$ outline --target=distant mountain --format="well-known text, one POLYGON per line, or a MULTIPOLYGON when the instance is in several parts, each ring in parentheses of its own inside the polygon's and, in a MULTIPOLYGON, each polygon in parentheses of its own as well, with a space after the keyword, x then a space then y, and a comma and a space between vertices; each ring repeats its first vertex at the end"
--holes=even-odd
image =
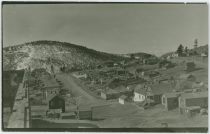
POLYGON ((164 54, 159 57, 166 57, 172 54, 173 53, 175 52, 168 52, 164 54))
POLYGON ((157 56, 151 54, 140 52, 139 53, 135 53, 123 54, 120 56, 126 57, 130 57, 134 56, 135 57, 148 59, 146 58, 153 58, 157 56))

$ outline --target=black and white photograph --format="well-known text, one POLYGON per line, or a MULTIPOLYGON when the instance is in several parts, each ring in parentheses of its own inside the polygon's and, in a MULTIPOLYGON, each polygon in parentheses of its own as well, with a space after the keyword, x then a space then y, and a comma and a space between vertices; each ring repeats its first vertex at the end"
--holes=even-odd
POLYGON ((131 2, 21 2, 3 1, 2 6, 2 101, 2 131, 54 131, 91 132, 95 131, 106 132, 208 132, 208 7, 207 3, 159 3, 131 2))

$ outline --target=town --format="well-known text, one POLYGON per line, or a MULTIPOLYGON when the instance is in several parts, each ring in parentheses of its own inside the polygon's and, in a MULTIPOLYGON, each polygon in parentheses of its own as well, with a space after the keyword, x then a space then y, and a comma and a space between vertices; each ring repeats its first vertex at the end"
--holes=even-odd
MULTIPOLYGON (((109 128, 132 127, 142 128, 193 127, 207 127, 208 123, 208 45, 198 47, 198 41, 196 38, 193 49, 184 48, 181 44, 174 52, 159 57, 151 56, 145 58, 136 54, 132 54, 122 55, 122 60, 109 60, 93 66, 81 69, 70 69, 67 65, 57 66, 52 64, 44 68, 34 68, 30 66, 22 70, 16 71, 4 71, 3 84, 3 89, 8 88, 11 84, 16 85, 17 89, 17 93, 9 96, 9 100, 13 99, 14 102, 8 102, 8 108, 4 110, 4 114, 9 116, 4 116, 4 126, 7 128, 96 128, 109 128), (206 51, 201 51, 204 46, 206 51)), ((8 93, 3 90, 6 98, 8 93)), ((4 51, 9 53, 10 49, 4 51)))

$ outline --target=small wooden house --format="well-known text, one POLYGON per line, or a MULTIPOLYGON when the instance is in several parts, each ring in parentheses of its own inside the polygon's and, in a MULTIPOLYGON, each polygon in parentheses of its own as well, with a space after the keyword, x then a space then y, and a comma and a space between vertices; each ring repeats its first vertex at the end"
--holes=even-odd
POLYGON ((145 92, 146 92, 143 86, 144 85, 139 84, 135 87, 134 91, 134 95, 133 100, 135 102, 141 102, 145 100, 145 92))
POLYGON ((178 98, 180 94, 181 93, 175 92, 170 92, 172 93, 167 93, 163 94, 162 99, 162 105, 166 106, 165 107, 165 109, 170 110, 174 110, 172 109, 178 108, 178 98))
POLYGON ((81 120, 92 120, 92 108, 88 106, 79 106, 77 109, 76 113, 77 117, 81 120))
POLYGON ((61 109, 63 113, 64 111, 65 113, 65 99, 62 97, 58 95, 53 96, 55 97, 51 97, 53 98, 49 100, 49 109, 61 109))
POLYGON ((198 106, 202 108, 204 108, 208 107, 208 92, 206 91, 202 91, 204 92, 197 92, 185 93, 181 94, 181 96, 179 98, 179 109, 181 114, 184 114, 188 112, 188 107, 198 106))
POLYGON ((134 96, 133 100, 136 102, 140 102, 145 101, 149 99, 154 101, 154 103, 159 104, 161 103, 161 99, 162 95, 166 92, 170 92, 171 90, 171 85, 168 83, 153 83, 155 84, 147 85, 137 85, 134 91, 134 96))
POLYGON ((121 104, 125 104, 125 101, 129 98, 127 96, 123 95, 119 97, 119 103, 121 104))

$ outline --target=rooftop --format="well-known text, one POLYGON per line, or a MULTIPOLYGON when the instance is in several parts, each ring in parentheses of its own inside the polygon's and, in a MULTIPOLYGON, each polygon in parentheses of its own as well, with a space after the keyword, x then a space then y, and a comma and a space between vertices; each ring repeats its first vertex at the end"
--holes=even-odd
POLYGON ((171 98, 178 97, 178 95, 179 95, 183 92, 171 92, 169 93, 165 93, 164 96, 168 98, 171 98))
POLYGON ((208 91, 203 91, 205 92, 199 92, 185 93, 181 94, 181 97, 185 99, 194 98, 207 98, 208 96, 208 91))
POLYGON ((123 95, 118 98, 125 99, 128 97, 124 95, 123 95))

